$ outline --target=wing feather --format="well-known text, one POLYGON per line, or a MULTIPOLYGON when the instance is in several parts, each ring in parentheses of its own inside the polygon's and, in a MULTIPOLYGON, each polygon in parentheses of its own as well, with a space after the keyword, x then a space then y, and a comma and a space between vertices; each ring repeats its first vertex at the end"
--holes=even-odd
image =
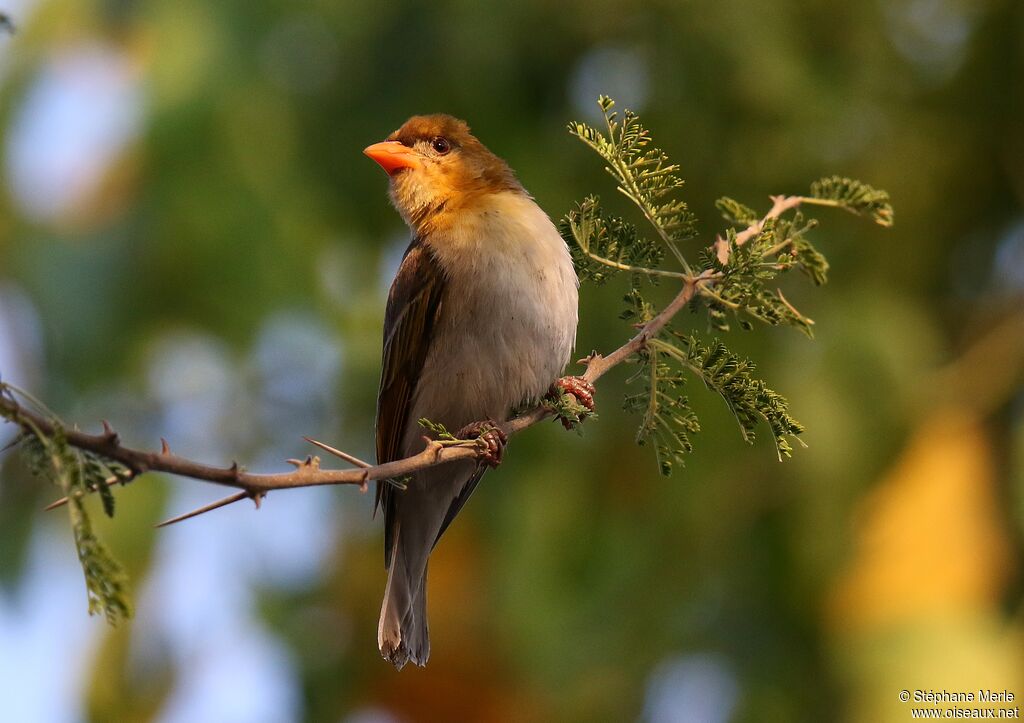
MULTIPOLYGON (((439 314, 445 283, 443 271, 427 247, 415 238, 405 254, 389 294, 385 316, 382 373, 377 405, 376 442, 378 464, 402 458, 401 444, 409 422, 409 415, 417 384, 429 350, 433 328, 439 314)), ((385 520, 385 563, 389 564, 394 518, 392 484, 388 481, 377 481, 375 508, 383 508, 385 520)))

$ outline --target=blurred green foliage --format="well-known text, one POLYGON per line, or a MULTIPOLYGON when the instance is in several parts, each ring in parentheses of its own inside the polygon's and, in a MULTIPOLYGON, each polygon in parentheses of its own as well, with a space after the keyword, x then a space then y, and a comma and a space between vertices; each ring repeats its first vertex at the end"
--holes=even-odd
MULTIPOLYGON (((713 204, 724 193, 760 210, 769 194, 803 191, 808 179, 839 173, 890 191, 900 222, 885 233, 836 213, 823 248, 831 263, 829 293, 793 286, 792 304, 814 310, 816 341, 788 330, 730 334, 730 347, 754 358, 808 428, 806 452, 779 466, 767 439, 751 450, 729 429, 728 413, 704 394, 691 400, 705 427, 686 468, 667 481, 633 440, 633 421, 619 408, 626 374, 604 378, 597 399, 600 417, 580 439, 551 424, 521 435, 431 558, 430 607, 433 654, 428 668, 398 674, 376 658, 374 632, 384 575, 370 500, 340 488, 330 497, 339 535, 312 579, 255 585, 254 613, 286 651, 299 720, 343 720, 354 711, 383 710, 407 720, 653 720, 685 688, 673 671, 710 670, 729 683, 701 689, 724 719, 750 721, 905 720, 897 691, 987 681, 1024 693, 1020 640, 1024 448, 1020 390, 1024 180, 1024 6, 1013 0, 622 2, 241 2, 40 0, 0 42, 0 162, 0 286, 22 292, 39 313, 42 359, 21 346, 33 390, 71 421, 108 417, 129 443, 152 446, 169 422, 155 368, 188 335, 202 335, 230 367, 228 414, 217 450, 251 463, 294 456, 305 433, 370 456, 384 292, 407 233, 385 197, 385 179, 359 152, 415 113, 443 111, 465 118, 555 219, 588 193, 601 192, 612 214, 628 211, 592 157, 563 130, 604 91, 640 113, 686 177, 685 199, 700 219, 691 253, 722 231, 713 204), (16 163, 32 136, 31 111, 47 78, 64 77, 96 51, 111 57, 138 115, 94 181, 51 214, 33 211, 16 163), (267 323, 279 313, 312 321, 341 351, 331 412, 303 416, 250 361, 267 323), (861 522, 900 503, 899 528, 915 533, 894 571, 914 584, 856 572, 869 563, 861 522), (947 557, 923 554, 946 540, 976 554, 979 582, 935 582, 947 557), (931 441, 960 456, 918 466, 905 454, 931 441), (968 427, 922 436, 940 408, 968 427), (945 471, 970 481, 927 506, 945 471), (270 412, 265 420, 244 403, 265 391, 270 412), (930 601, 957 600, 931 617, 930 601)), ((139 664, 132 647, 166 610, 151 604, 127 627, 75 652, 86 659, 82 715, 95 720, 151 720, 191 672, 159 645, 139 664)), ((0 469, 0 585, 13 592, 27 568, 30 535, 58 534, 39 511, 47 494, 8 455, 0 469)), ((140 587, 158 571, 150 522, 167 512, 163 482, 148 479, 118 494, 118 517, 102 529, 140 587)), ((629 333, 619 316, 624 281, 583 288, 578 351, 614 349, 629 333)), ((215 513, 181 528, 200 539, 226 522, 215 513)), ((244 523, 258 532, 280 495, 244 523)), ((662 282, 651 299, 663 304, 672 290, 662 282)), ((212 601, 237 583, 203 591, 212 601)), ((55 198, 72 176, 56 174, 55 198)))

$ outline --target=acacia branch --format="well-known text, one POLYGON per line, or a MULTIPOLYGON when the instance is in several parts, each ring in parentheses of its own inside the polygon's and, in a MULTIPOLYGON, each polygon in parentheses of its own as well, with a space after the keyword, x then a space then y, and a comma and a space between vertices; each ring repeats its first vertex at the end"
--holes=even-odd
MULTIPOLYGON (((770 197, 773 203, 772 207, 769 211, 761 220, 754 223, 735 235, 735 241, 737 245, 742 245, 761 233, 767 220, 779 218, 782 214, 799 206, 808 199, 802 196, 788 196, 779 195, 770 197)), ((730 246, 728 240, 720 236, 716 239, 713 249, 722 265, 728 263, 730 252, 730 246)))
MULTIPOLYGON (((209 510, 248 497, 258 499, 271 490, 328 485, 356 484, 365 489, 369 481, 401 478, 423 469, 450 462, 480 458, 484 449, 474 440, 443 442, 426 438, 424 449, 419 453, 397 461, 342 470, 321 468, 317 458, 308 458, 304 462, 290 461, 298 467, 293 472, 265 474, 250 473, 236 463, 226 468, 204 464, 173 454, 165 441, 160 451, 148 451, 131 448, 122 444, 118 435, 105 424, 103 434, 90 434, 77 430, 62 430, 69 446, 96 454, 119 463, 129 470, 133 478, 152 471, 161 472, 240 489, 244 492, 213 504, 209 510)), ((700 280, 691 278, 685 281, 682 289, 672 301, 625 344, 606 356, 594 353, 581 362, 587 366, 583 378, 592 383, 640 349, 664 327, 672 317, 690 301, 700 280)), ((0 386, 0 405, 0 415, 17 424, 27 433, 55 434, 59 429, 53 419, 22 404, 8 388, 0 386)), ((505 433, 511 436, 553 415, 550 407, 540 405, 499 425, 505 433)), ((358 460, 312 440, 307 440, 358 465, 358 460)), ((59 500, 54 506, 67 500, 59 500)))
MULTIPOLYGON (((74 429, 62 429, 54 418, 19 401, 12 387, 0 383, 0 416, 20 426, 26 434, 52 435, 61 431, 69 445, 121 464, 130 472, 130 477, 107 480, 108 485, 126 482, 148 472, 162 472, 234 488, 241 491, 198 510, 171 519, 162 524, 179 521, 243 499, 259 501, 271 490, 330 485, 359 485, 364 492, 369 481, 401 479, 423 469, 460 460, 479 460, 486 450, 480 440, 437 441, 424 437, 425 446, 419 453, 403 459, 381 464, 371 465, 322 443, 306 438, 309 442, 355 465, 355 469, 321 469, 319 458, 307 457, 305 461, 288 460, 297 468, 292 472, 262 474, 250 473, 236 463, 226 467, 207 465, 173 454, 165 440, 160 451, 146 451, 123 446, 118 435, 104 422, 103 434, 90 434, 74 429)), ((607 355, 594 353, 580 361, 586 368, 582 377, 592 384, 609 371, 645 348, 690 301, 701 288, 713 285, 720 278, 716 272, 705 270, 699 274, 684 276, 680 291, 658 314, 642 325, 634 337, 607 355)), ((736 244, 743 244, 760 233, 766 221, 800 205, 802 197, 775 196, 772 208, 764 218, 736 235, 736 244)), ((511 436, 555 414, 550 406, 541 404, 499 425, 506 435, 511 436)), ((719 237, 713 247, 722 263, 728 262, 729 244, 719 237)), ((54 507, 66 502, 65 497, 49 507, 54 507)))

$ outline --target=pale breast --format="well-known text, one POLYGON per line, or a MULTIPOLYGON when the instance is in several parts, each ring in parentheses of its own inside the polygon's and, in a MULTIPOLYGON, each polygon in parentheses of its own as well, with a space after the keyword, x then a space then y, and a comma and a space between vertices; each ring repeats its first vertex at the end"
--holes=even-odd
MULTIPOLYGON (((519 193, 494 194, 485 206, 472 213, 464 212, 460 223, 429 241, 432 251, 445 271, 448 280, 432 342, 417 388, 411 421, 425 416, 454 428, 482 419, 505 420, 514 404, 541 397, 565 368, 573 348, 577 323, 578 283, 566 245, 547 216, 531 199, 519 193)), ((410 428, 410 438, 418 443, 418 435, 410 428)))

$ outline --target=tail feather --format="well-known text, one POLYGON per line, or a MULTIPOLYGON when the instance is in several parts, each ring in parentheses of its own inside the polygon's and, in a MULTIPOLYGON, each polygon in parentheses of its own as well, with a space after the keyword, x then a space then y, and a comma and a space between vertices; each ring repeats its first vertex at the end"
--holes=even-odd
POLYGON ((386 542, 388 546, 388 576, 378 629, 378 645, 382 655, 399 669, 410 661, 422 666, 426 664, 430 652, 429 635, 426 612, 426 579, 428 558, 439 536, 461 507, 480 474, 473 462, 465 461, 418 472, 402 491, 395 491, 390 505, 385 507, 386 542))
POLYGON ((426 579, 427 567, 425 557, 422 565, 418 565, 405 551, 401 544, 400 526, 395 532, 387 583, 378 626, 378 646, 382 656, 400 670, 409 660, 422 668, 426 663, 430 654, 429 634, 426 612, 426 579))

